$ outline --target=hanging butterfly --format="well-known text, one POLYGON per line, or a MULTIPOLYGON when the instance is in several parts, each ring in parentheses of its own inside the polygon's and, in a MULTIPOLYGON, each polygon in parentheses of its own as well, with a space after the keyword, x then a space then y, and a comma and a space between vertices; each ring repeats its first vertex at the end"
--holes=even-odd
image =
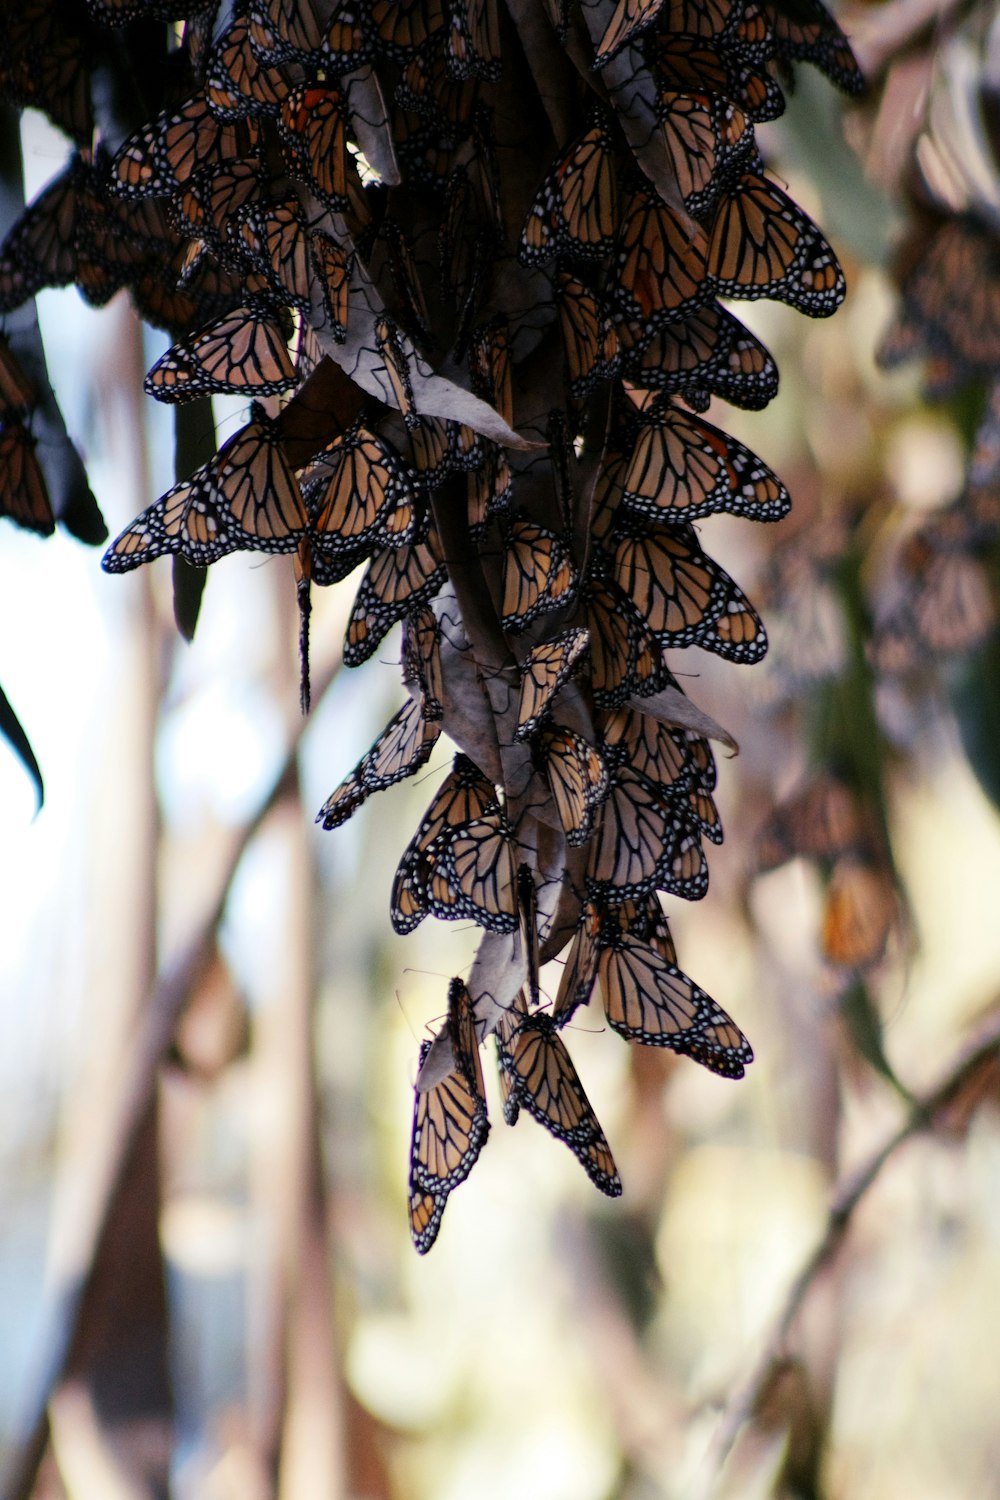
POLYGON ((265 61, 256 54, 252 45, 250 21, 247 15, 235 15, 230 26, 213 42, 205 67, 205 97, 210 108, 219 121, 234 122, 252 116, 277 115, 293 88, 285 72, 270 60, 265 61))
POLYGON ((441 658, 441 625, 431 606, 425 606, 409 614, 403 624, 402 671, 403 682, 410 688, 417 686, 421 716, 426 721, 439 721, 443 717, 445 692, 441 658))
POLYGON ((714 283, 706 273, 709 244, 700 228, 692 233, 690 227, 650 189, 641 188, 634 192, 622 217, 616 244, 612 291, 623 317, 638 322, 638 338, 647 339, 659 328, 703 304, 715 295, 714 283))
MULTIPOLYGON (((418 1253, 426 1253, 434 1242, 447 1196, 465 1180, 477 1160, 489 1131, 482 1072, 471 999, 462 980, 451 980, 447 1025, 455 1061, 454 1069, 430 1089, 416 1089, 410 1156, 410 1202, 411 1230, 418 1253)), ((421 1067, 433 1043, 423 1042, 420 1049, 421 1067)))
POLYGON ((865 91, 865 81, 846 36, 828 9, 818 0, 764 0, 764 9, 773 34, 774 51, 778 57, 809 61, 820 69, 841 90, 855 96, 865 91))
POLYGON ((379 356, 383 363, 395 404, 401 412, 407 428, 412 429, 418 417, 410 374, 408 352, 401 332, 390 318, 382 316, 375 320, 375 336, 379 356))
POLYGON ((322 561, 335 559, 339 553, 357 554, 360 548, 397 547, 413 543, 424 517, 423 497, 414 474, 387 441, 360 424, 327 446, 310 464, 308 480, 303 491, 313 519, 309 532, 313 553, 321 565, 314 575, 319 583, 324 581, 322 561))
POLYGON ((446 64, 449 74, 456 79, 478 78, 488 82, 497 82, 501 74, 499 20, 497 0, 449 0, 449 10, 446 64))
POLYGON ((469 361, 474 392, 494 407, 509 427, 514 427, 514 411, 509 327, 506 319, 497 317, 477 333, 470 342, 469 361))
POLYGON ((243 248, 253 268, 265 276, 270 287, 277 297, 302 309, 310 309, 313 289, 313 274, 310 262, 310 240, 299 203, 293 196, 283 201, 255 205, 241 218, 240 231, 243 248))
POLYGON ((467 480, 469 535, 478 544, 484 539, 489 523, 494 517, 505 516, 509 513, 513 497, 513 475, 505 450, 484 438, 480 445, 483 455, 479 468, 468 473, 467 480))
POLYGON ((665 643, 679 648, 698 643, 705 629, 724 609, 728 591, 736 585, 698 545, 693 530, 687 527, 650 529, 621 525, 615 539, 614 574, 616 582, 651 630, 665 643))
POLYGON ((695 766, 693 750, 685 730, 665 724, 632 708, 625 708, 607 715, 600 726, 600 745, 607 761, 611 766, 627 765, 660 787, 662 791, 681 796, 693 789, 695 778, 695 766))
POLYGON ((256 125, 252 120, 226 122, 216 118, 203 95, 195 95, 176 111, 164 111, 156 120, 127 139, 112 162, 112 188, 126 198, 169 195, 185 184, 195 172, 213 168, 222 168, 251 154, 250 148, 256 139, 256 125))
POLYGON ((754 1056, 748 1040, 723 1009, 676 967, 662 958, 650 945, 621 931, 615 923, 603 929, 598 971, 608 1023, 620 1036, 643 1045, 666 1047, 690 1057, 721 1076, 739 1079, 754 1056))
POLYGON ((416 833, 404 852, 393 884, 391 918, 394 929, 402 935, 410 931, 430 912, 422 890, 430 869, 427 852, 442 833, 452 826, 463 826, 501 810, 495 787, 469 758, 459 752, 454 759, 453 766, 426 811, 416 833))
POLYGON ((638 40, 640 36, 655 24, 666 0, 619 0, 617 5, 597 45, 593 67, 599 70, 627 46, 638 40))
POLYGON ((521 667, 517 726, 514 738, 525 740, 534 733, 550 710, 553 699, 563 685, 567 682, 589 646, 589 632, 584 628, 573 627, 561 632, 550 641, 540 643, 529 652, 521 667))
POLYGON ((632 602, 612 580, 594 579, 586 589, 583 602, 584 617, 590 640, 591 660, 590 684, 596 706, 605 709, 620 708, 631 696, 646 696, 657 692, 675 681, 665 663, 663 649, 632 602))
POLYGON ((880 961, 899 916, 899 906, 891 875, 888 870, 871 860, 854 855, 849 855, 836 862, 826 894, 821 931, 822 951, 829 962, 852 970, 863 970, 880 961))
POLYGON ((516 515, 504 526, 504 550, 502 564, 501 626, 511 632, 523 630, 543 612, 563 607, 572 600, 577 576, 567 544, 556 533, 529 520, 526 516, 516 515))
POLYGON ((579 258, 603 258, 611 253, 615 240, 617 199, 614 165, 614 144, 608 125, 598 111, 586 131, 574 141, 545 178, 529 210, 520 239, 519 256, 524 265, 537 265, 557 253, 579 258))
POLYGON ((602 910, 595 901, 588 899, 582 902, 576 929, 563 970, 552 1013, 554 1023, 561 1027, 567 1023, 578 1008, 588 1004, 597 976, 597 966, 599 954, 598 940, 603 918, 602 910))
POLYGON ((621 1194, 622 1186, 612 1153, 568 1052, 549 1014, 528 1014, 521 995, 512 1010, 501 1018, 496 1029, 497 1054, 506 1123, 515 1124, 522 1105, 557 1139, 568 1145, 598 1189, 613 1198, 621 1194))
POLYGON ((415 700, 410 700, 392 719, 360 762, 326 800, 316 817, 326 830, 332 830, 348 820, 370 796, 416 773, 427 761, 440 733, 440 726, 428 723, 415 700))
POLYGON ((565 269, 559 269, 556 279, 557 304, 569 375, 571 394, 584 401, 599 382, 613 378, 619 368, 619 341, 614 325, 598 294, 592 291, 578 278, 565 269))
POLYGON ((843 781, 829 773, 820 773, 809 780, 806 785, 774 807, 758 833, 755 842, 755 867, 758 872, 770 871, 798 856, 821 860, 831 860, 859 845, 862 835, 861 820, 851 791, 843 781))
POLYGON ((578 847, 586 843, 592 834, 596 815, 609 789, 608 770, 600 751, 575 732, 562 726, 540 731, 538 742, 541 758, 561 824, 570 847, 578 847))
POLYGON ((749 120, 759 123, 779 117, 784 112, 785 102, 781 89, 768 72, 713 46, 706 40, 695 36, 664 31, 647 38, 644 47, 644 57, 661 89, 712 93, 730 99, 738 105, 749 120))
POLYGON ((711 303, 633 342, 633 325, 626 322, 618 326, 622 374, 644 389, 678 395, 697 411, 707 410, 712 394, 750 411, 764 408, 778 390, 778 369, 764 345, 719 303, 711 303))
POLYGON ((734 184, 743 170, 754 170, 759 161, 752 125, 737 104, 719 94, 661 89, 657 96, 656 110, 661 136, 672 165, 680 194, 689 213, 700 217, 711 211, 721 194, 734 184))
POLYGON ((349 163, 346 132, 347 118, 344 95, 339 88, 331 85, 303 85, 294 90, 284 102, 277 120, 277 129, 288 173, 309 187, 332 213, 344 212, 350 205, 347 178, 349 163))
POLYGON ((380 226, 379 234, 386 244, 389 268, 404 323, 428 346, 433 342, 430 316, 410 244, 402 228, 394 219, 385 218, 380 226))
POLYGON ((516 930, 518 923, 518 904, 513 835, 502 811, 493 811, 459 826, 445 829, 427 850, 430 872, 426 887, 427 904, 432 915, 443 920, 472 920, 489 932, 506 933, 516 930))
POLYGON ((177 554, 194 567, 206 566, 240 547, 239 530, 227 516, 215 493, 210 466, 205 466, 187 480, 180 482, 138 516, 109 546, 102 559, 102 568, 109 573, 125 572, 167 554, 177 554))
POLYGON ((143 382, 146 393, 164 401, 179 402, 218 392, 276 394, 294 387, 297 377, 286 347, 287 331, 278 314, 266 305, 248 304, 176 344, 153 365, 143 382))
POLYGON ((338 343, 344 342, 347 331, 351 274, 355 257, 328 235, 320 231, 315 231, 310 235, 309 246, 314 268, 319 278, 323 296, 323 304, 326 316, 325 330, 338 343))
POLYGON ((947 380, 938 369, 935 388, 945 391, 963 378, 993 379, 1000 357, 1000 291, 995 234, 970 213, 951 217, 927 239, 922 233, 919 243, 909 246, 909 267, 901 282, 902 310, 895 326, 879 348, 878 362, 889 369, 922 351, 947 372, 947 380))
MULTIPOLYGON (((403 546, 387 548, 375 554, 361 582, 347 628, 344 656, 345 665, 357 666, 370 657, 394 623, 432 598, 442 586, 446 573, 437 535, 433 528, 424 540, 403 546)), ((322 569, 317 567, 314 577, 319 584, 325 582, 322 569)))
POLYGON ((780 300, 813 317, 829 317, 844 300, 846 286, 842 270, 832 249, 816 225, 783 190, 760 175, 744 174, 735 188, 721 199, 713 217, 706 265, 708 286, 723 296, 753 300, 764 297, 780 300))
POLYGON ((607 904, 641 898, 658 889, 692 900, 702 899, 708 888, 708 871, 700 844, 683 813, 664 796, 651 781, 625 765, 611 773, 609 789, 601 811, 586 873, 587 891, 607 904))
MULTIPOLYGON (((75 280, 79 262, 79 209, 91 170, 78 155, 74 155, 66 168, 39 193, 12 227, 0 247, 0 312, 12 311, 45 286, 64 286, 75 280)), ((113 294, 117 282, 109 288, 113 294)))
POLYGON ((9 414, 0 419, 0 515, 6 516, 20 526, 44 536, 51 535, 54 530, 55 520, 44 477, 35 450, 35 440, 26 425, 16 416, 9 414))
POLYGON ((0 419, 11 417, 26 418, 33 407, 37 404, 38 394, 36 387, 24 371, 8 340, 0 333, 0 419))
POLYGON ((785 486, 755 454, 724 432, 666 402, 655 401, 640 420, 629 463, 622 476, 620 504, 627 509, 657 522, 693 521, 720 510, 758 521, 778 521, 788 514, 791 502, 785 486))

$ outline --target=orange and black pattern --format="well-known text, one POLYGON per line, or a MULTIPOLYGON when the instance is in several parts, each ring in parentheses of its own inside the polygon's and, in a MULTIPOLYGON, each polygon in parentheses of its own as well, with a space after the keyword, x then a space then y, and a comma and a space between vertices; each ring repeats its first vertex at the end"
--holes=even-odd
MULTIPOLYGON (((682 650, 752 665, 768 648, 764 624, 749 598, 705 550, 692 523, 717 511, 760 523, 779 520, 791 504, 782 482, 752 452, 700 416, 714 397, 756 411, 778 388, 775 361, 723 302, 772 297, 816 318, 834 313, 846 292, 840 265, 821 231, 766 171, 754 126, 781 113, 791 59, 812 61, 849 93, 861 85, 847 39, 818 0, 607 0, 539 5, 545 62, 502 0, 237 0, 227 8, 180 0, 92 0, 79 25, 37 42, 31 15, 0 44, 0 94, 47 110, 76 143, 70 162, 12 228, 0 248, 0 309, 14 308, 43 286, 73 284, 96 303, 127 287, 142 317, 168 330, 174 344, 147 375, 146 392, 167 403, 228 391, 252 400, 247 426, 122 531, 104 555, 112 574, 168 554, 203 566, 234 550, 290 555, 305 623, 310 592, 366 565, 348 623, 345 662, 360 665, 401 621, 409 703, 319 812, 333 829, 374 793, 421 768, 442 732, 458 747, 454 766, 402 857, 391 896, 391 922, 404 933, 428 916, 476 923, 486 935, 475 988, 453 981, 446 1026, 421 1057, 409 1205, 417 1250, 432 1246, 448 1196, 472 1168, 489 1130, 478 1048, 496 1030, 509 1121, 523 1108, 567 1144, 605 1194, 622 1190, 615 1163, 559 1030, 599 986, 610 1026, 633 1044, 669 1047, 725 1077, 740 1077, 753 1052, 736 1023, 677 966, 659 894, 699 900, 709 888, 705 844, 721 840, 713 754, 677 684, 682 650), (92 73, 131 56, 152 20, 172 38, 170 89, 112 135, 96 136, 89 98, 92 73), (541 1011, 538 966, 567 950, 567 979, 554 1012, 541 1011), (336 408, 315 397, 332 362, 338 369, 336 408)), ((28 387, 2 363, 3 508, 24 525, 52 525, 33 463, 28 387)))

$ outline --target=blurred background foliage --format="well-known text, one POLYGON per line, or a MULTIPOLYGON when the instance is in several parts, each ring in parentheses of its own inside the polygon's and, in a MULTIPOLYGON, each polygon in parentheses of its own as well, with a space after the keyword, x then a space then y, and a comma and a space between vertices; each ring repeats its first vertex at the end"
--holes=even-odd
MULTIPOLYGON (((574 1025, 573 1049, 626 1185, 620 1202, 599 1199, 568 1154, 529 1122, 494 1136, 426 1260, 413 1255, 406 1224, 406 1168, 417 1042, 473 953, 474 933, 430 923, 402 942, 385 920, 392 869, 449 753, 328 837, 312 830, 311 815, 399 705, 394 673, 337 667, 351 583, 322 591, 313 614, 315 713, 298 722, 293 614, 278 564, 231 557, 215 568, 193 645, 178 640, 166 568, 109 582, 94 555, 60 534, 48 546, 8 529, 0 555, 5 682, 47 778, 43 811, 11 755, 0 768, 5 820, 0 1117, 0 1449, 7 1495, 114 1497, 155 1493, 137 1474, 167 1472, 174 1495, 200 1500, 333 1496, 566 1500, 849 1495, 851 1500, 976 1500, 996 1488, 1000 1315, 998 1036, 1000 973, 1000 751, 993 537, 959 548, 986 580, 941 649, 897 639, 946 615, 929 562, 951 552, 925 530, 961 496, 989 387, 981 372, 930 404, 919 359, 885 371, 876 357, 900 304, 893 251, 928 203, 927 155, 982 153, 998 189, 989 127, 991 8, 894 1, 841 16, 874 83, 870 99, 845 107, 821 78, 801 74, 784 118, 758 131, 762 151, 838 248, 851 292, 839 316, 815 325, 769 303, 740 309, 778 359, 782 389, 763 413, 725 412, 725 424, 782 475, 796 502, 788 520, 753 537, 723 516, 706 521, 713 552, 761 605, 773 643, 765 665, 747 674, 705 658, 696 696, 742 746, 720 769, 718 800, 727 830, 705 902, 669 912, 686 966, 752 1037, 757 1062, 737 1086, 670 1055, 604 1046, 591 1017, 574 1025), (821 786, 805 806, 824 830, 814 859, 801 793, 821 786)), ((134 393, 159 348, 118 302, 99 315, 65 292, 38 298, 53 380, 113 531, 161 489, 171 461, 169 418, 134 393)), ((63 155, 33 115, 24 123, 27 170, 43 182, 63 155)), ((216 404, 220 438, 240 407, 216 404)), ((969 207, 942 199, 936 178, 938 219, 969 207)))

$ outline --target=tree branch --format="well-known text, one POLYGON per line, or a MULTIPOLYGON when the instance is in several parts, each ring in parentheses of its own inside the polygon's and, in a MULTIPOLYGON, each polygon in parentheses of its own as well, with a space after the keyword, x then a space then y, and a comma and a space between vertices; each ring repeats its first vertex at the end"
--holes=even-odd
POLYGON ((834 1187, 823 1235, 792 1282, 782 1310, 761 1355, 746 1382, 726 1406, 710 1450, 707 1469, 709 1494, 744 1424, 753 1418, 774 1378, 787 1360, 789 1340, 804 1302, 817 1277, 835 1255, 845 1237, 855 1210, 886 1164, 909 1139, 925 1130, 934 1130, 943 1111, 1000 1048, 1000 1016, 999 1012, 963 1047, 934 1089, 915 1097, 903 1121, 865 1161, 834 1187))

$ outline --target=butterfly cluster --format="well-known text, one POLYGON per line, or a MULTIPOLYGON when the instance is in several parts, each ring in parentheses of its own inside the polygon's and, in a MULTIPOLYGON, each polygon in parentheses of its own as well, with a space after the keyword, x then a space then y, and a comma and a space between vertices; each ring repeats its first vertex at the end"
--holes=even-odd
MULTIPOLYGON (((764 168, 754 126, 779 115, 792 60, 810 60, 849 93, 862 82, 845 36, 819 0, 555 0, 520 8, 489 0, 238 0, 226 7, 186 0, 91 0, 75 32, 60 10, 64 127, 77 143, 68 167, 26 211, 0 248, 0 306, 12 307, 43 285, 75 283, 95 302, 127 286, 139 311, 175 340, 146 376, 147 393, 169 403, 230 391, 251 399, 249 420, 209 461, 138 516, 106 550, 104 568, 120 573, 169 553, 201 568, 237 549, 291 557, 303 616, 303 703, 307 706, 309 593, 363 568, 347 628, 344 662, 362 664, 400 621, 408 702, 319 812, 325 828, 340 825, 372 794, 417 771, 444 732, 458 751, 400 862, 390 899, 393 927, 408 933, 426 916, 477 924, 484 932, 469 979, 451 984, 447 1022, 420 1057, 411 1164, 411 1228, 421 1253, 434 1242, 448 1195, 469 1173, 489 1130, 478 1048, 495 1032, 507 1121, 525 1109, 572 1149, 602 1192, 622 1189, 614 1161, 560 1031, 598 987, 609 1027, 631 1042, 673 1049, 724 1077, 740 1077, 753 1052, 736 1023, 679 968, 659 893, 697 900, 709 887, 704 843, 722 840, 710 738, 725 735, 683 695, 670 664, 691 646, 740 664, 759 662, 768 645, 761 618, 736 582, 705 552, 695 523, 716 511, 767 523, 787 514, 789 494, 762 460, 703 416, 713 397, 756 411, 778 388, 774 359, 722 302, 770 298, 824 318, 843 300, 844 276, 825 236, 764 168), (118 132, 92 116, 92 70, 138 60, 154 32, 170 56, 138 119, 118 132), (539 967, 569 949, 553 1009, 541 1005, 539 967)), ((34 43, 19 29, 0 52, 0 87, 22 104, 26 77, 34 43)))

